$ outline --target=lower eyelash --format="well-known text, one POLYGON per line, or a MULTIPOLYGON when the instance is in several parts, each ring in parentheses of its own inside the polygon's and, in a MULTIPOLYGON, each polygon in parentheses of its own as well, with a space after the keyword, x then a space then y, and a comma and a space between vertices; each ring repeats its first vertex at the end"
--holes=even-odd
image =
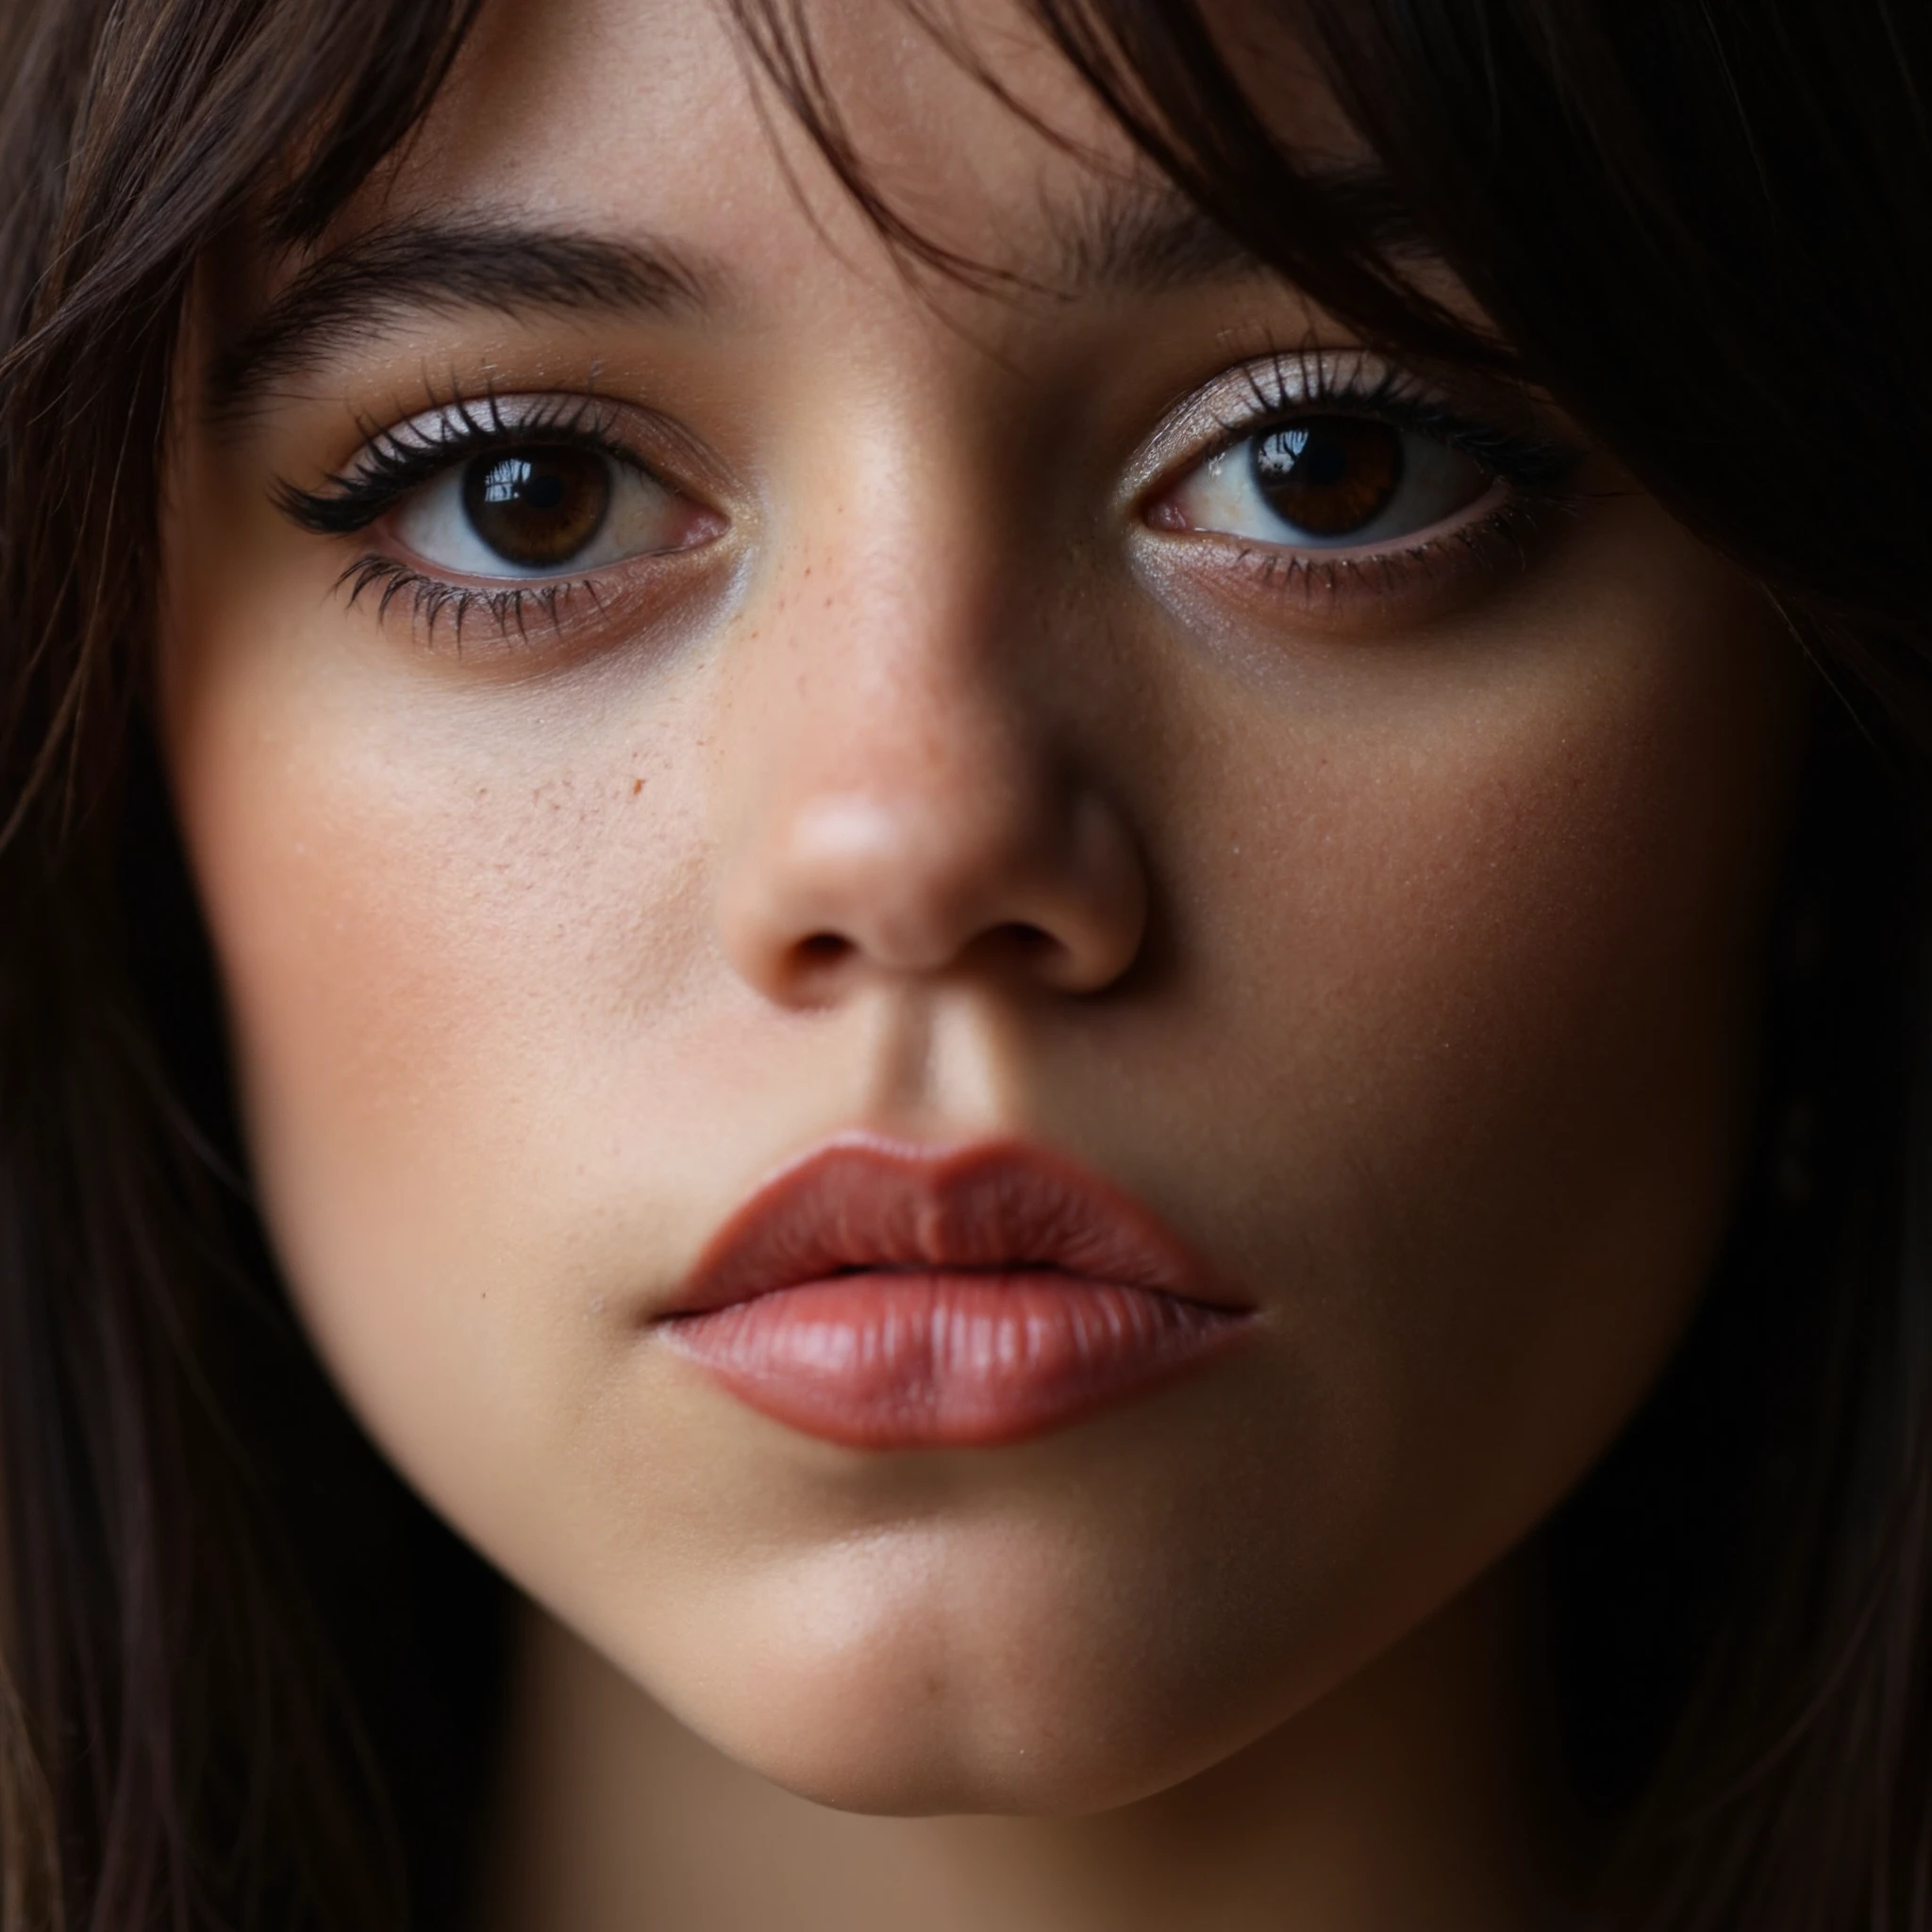
POLYGON ((595 586, 587 578, 545 580, 491 588, 457 584, 424 574, 391 557, 371 552, 347 568, 338 584, 346 587, 351 608, 367 592, 377 592, 376 612, 380 621, 400 599, 408 599, 412 620, 426 637, 433 637, 439 622, 451 625, 455 644, 460 649, 465 625, 475 614, 486 617, 501 641, 527 641, 533 616, 560 635, 570 604, 582 595, 602 608, 595 586))
POLYGON ((1511 495, 1485 517, 1443 534, 1405 545, 1358 555, 1301 551, 1244 541, 1233 558, 1237 566, 1251 572, 1265 590, 1330 602, 1357 591, 1385 595, 1466 563, 1479 569, 1495 570, 1512 564, 1522 572, 1531 567, 1530 545, 1552 510, 1574 514, 1582 508, 1582 496, 1556 491, 1532 496, 1511 495))

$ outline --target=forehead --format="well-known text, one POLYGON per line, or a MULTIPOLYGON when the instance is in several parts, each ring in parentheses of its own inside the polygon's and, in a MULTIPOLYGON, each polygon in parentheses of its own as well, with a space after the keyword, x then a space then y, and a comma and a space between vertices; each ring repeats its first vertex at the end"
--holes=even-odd
MULTIPOLYGON (((877 265, 878 236, 771 82, 729 1, 493 0, 420 135, 347 213, 342 226, 470 210, 592 233, 637 225, 675 243, 685 261, 756 260, 761 275, 823 273, 828 253, 845 269, 877 265)), ((1174 228, 1174 197, 1019 5, 999 0, 808 0, 773 10, 808 37, 802 51, 824 86, 818 119, 833 117, 867 182, 929 244, 1022 279, 1052 283, 1120 245, 1122 229, 1174 228)), ((1351 145, 1326 101, 1278 47, 1269 95, 1328 153, 1351 145)))
MULTIPOLYGON (((866 225, 763 75, 724 4, 668 5, 659 0, 492 0, 421 135, 348 218, 470 209, 582 230, 638 225, 677 242, 687 258, 724 263, 752 255, 778 272, 814 267, 828 241, 849 264, 872 242, 866 225)), ((1014 252, 1016 219, 1028 232, 1092 187, 1093 176, 977 84, 897 0, 845 0, 808 10, 813 55, 870 178, 939 245, 979 256, 1014 252)), ((1015 8, 974 5, 959 18, 971 44, 1042 119, 1120 173, 1133 168, 1124 142, 1015 8)))
MULTIPOLYGON (((423 125, 309 247, 264 255, 240 230, 208 259, 201 286, 204 413, 214 424, 244 419, 275 388, 340 370, 365 349, 436 358, 450 353, 441 319, 461 315, 472 348, 478 320, 647 324, 717 358, 752 343, 839 342, 850 375, 886 352, 950 365, 968 348, 1066 352, 1102 330, 1186 312, 1236 325, 1266 309, 1291 336, 1309 328, 1314 308, 1176 189, 1139 151, 1018 0, 487 0, 474 35, 423 125), (773 73, 808 75, 805 114, 773 73), (909 259, 952 271, 907 278, 909 259), (826 149, 849 158, 847 179, 827 159, 826 149)), ((1305 169, 1388 186, 1292 42, 1222 9, 1221 44, 1305 169)), ((594 380, 611 373, 616 341, 604 334, 594 380)))

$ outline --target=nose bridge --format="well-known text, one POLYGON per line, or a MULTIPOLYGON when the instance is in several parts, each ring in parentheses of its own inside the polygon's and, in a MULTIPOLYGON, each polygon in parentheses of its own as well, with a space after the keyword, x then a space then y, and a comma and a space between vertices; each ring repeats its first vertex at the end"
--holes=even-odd
POLYGON ((988 570, 988 547, 957 504, 914 499, 914 495, 873 518, 865 538, 819 545, 814 579, 824 583, 815 610, 807 610, 792 647, 801 655, 798 731, 785 734, 802 808, 868 813, 902 840, 917 840, 961 864, 975 840, 1044 829, 1034 820, 1056 778, 1055 732, 1041 691, 1024 691, 1014 637, 1004 634, 995 571, 988 570))
POLYGON ((971 473, 970 436, 876 423, 854 433, 835 469, 846 488, 820 491, 794 525, 771 611, 733 665, 729 821, 719 911, 726 951, 741 974, 770 996, 819 998, 859 978, 928 975, 991 959, 1070 990, 1110 983, 1138 950, 1145 896, 1126 824, 1071 753, 1053 708, 1052 638, 1018 635, 1014 570, 971 473), (919 448, 946 452, 945 462, 921 460, 919 448))

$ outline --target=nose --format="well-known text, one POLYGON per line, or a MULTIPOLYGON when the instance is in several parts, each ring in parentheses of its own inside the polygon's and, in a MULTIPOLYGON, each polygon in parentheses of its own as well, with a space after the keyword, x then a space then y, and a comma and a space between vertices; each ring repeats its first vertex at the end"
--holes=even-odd
POLYGON ((981 627, 949 619, 931 585, 924 595, 888 599, 889 610, 843 599, 774 652, 761 678, 762 700, 739 708, 752 719, 735 747, 740 796, 723 863, 718 916, 724 950, 738 974, 767 998, 787 1007, 824 1004, 866 981, 919 982, 961 974, 999 976, 1068 994, 1095 993, 1119 982, 1141 954, 1149 906, 1145 869, 1127 818, 1097 773, 1086 771, 1054 726, 1049 695, 1027 696, 1002 676, 981 627))

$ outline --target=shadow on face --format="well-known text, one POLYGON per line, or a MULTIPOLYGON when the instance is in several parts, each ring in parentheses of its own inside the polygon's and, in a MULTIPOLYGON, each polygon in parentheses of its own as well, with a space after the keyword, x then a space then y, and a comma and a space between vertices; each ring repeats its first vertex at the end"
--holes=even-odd
MULTIPOLYGON (((1800 667, 1750 591, 1540 404, 1391 367, 1156 188, 1065 74, 996 8, 972 14, 989 60, 1068 142, 1045 139, 887 5, 829 11, 824 58, 877 178, 932 238, 1008 279, 908 276, 794 131, 761 115, 735 43, 705 10, 561 3, 493 12, 418 141, 304 260, 253 262, 212 286, 170 500, 166 716, 170 766, 232 1014, 252 1153, 277 1252, 316 1346, 372 1434, 433 1504, 541 1605, 704 1738, 791 1790, 858 1810, 1073 1811, 1120 1805, 1202 1772, 1370 1670, 1516 1545, 1617 1433, 1682 1329, 1724 1224, 1752 1087, 1763 932, 1805 729, 1800 667), (770 1174, 855 1135, 927 1158, 992 1146, 1078 1165, 1170 1233, 1252 1318, 1241 1343, 1044 1426, 981 1442, 862 1445, 774 1418, 667 1340, 707 1246, 770 1174)), ((813 1347, 868 1347, 877 1307, 825 1318, 813 1347)), ((953 1273, 1079 1268, 1058 1249, 974 1259, 953 1273)), ((862 1264, 904 1275, 935 1257, 893 1250, 862 1264)))

